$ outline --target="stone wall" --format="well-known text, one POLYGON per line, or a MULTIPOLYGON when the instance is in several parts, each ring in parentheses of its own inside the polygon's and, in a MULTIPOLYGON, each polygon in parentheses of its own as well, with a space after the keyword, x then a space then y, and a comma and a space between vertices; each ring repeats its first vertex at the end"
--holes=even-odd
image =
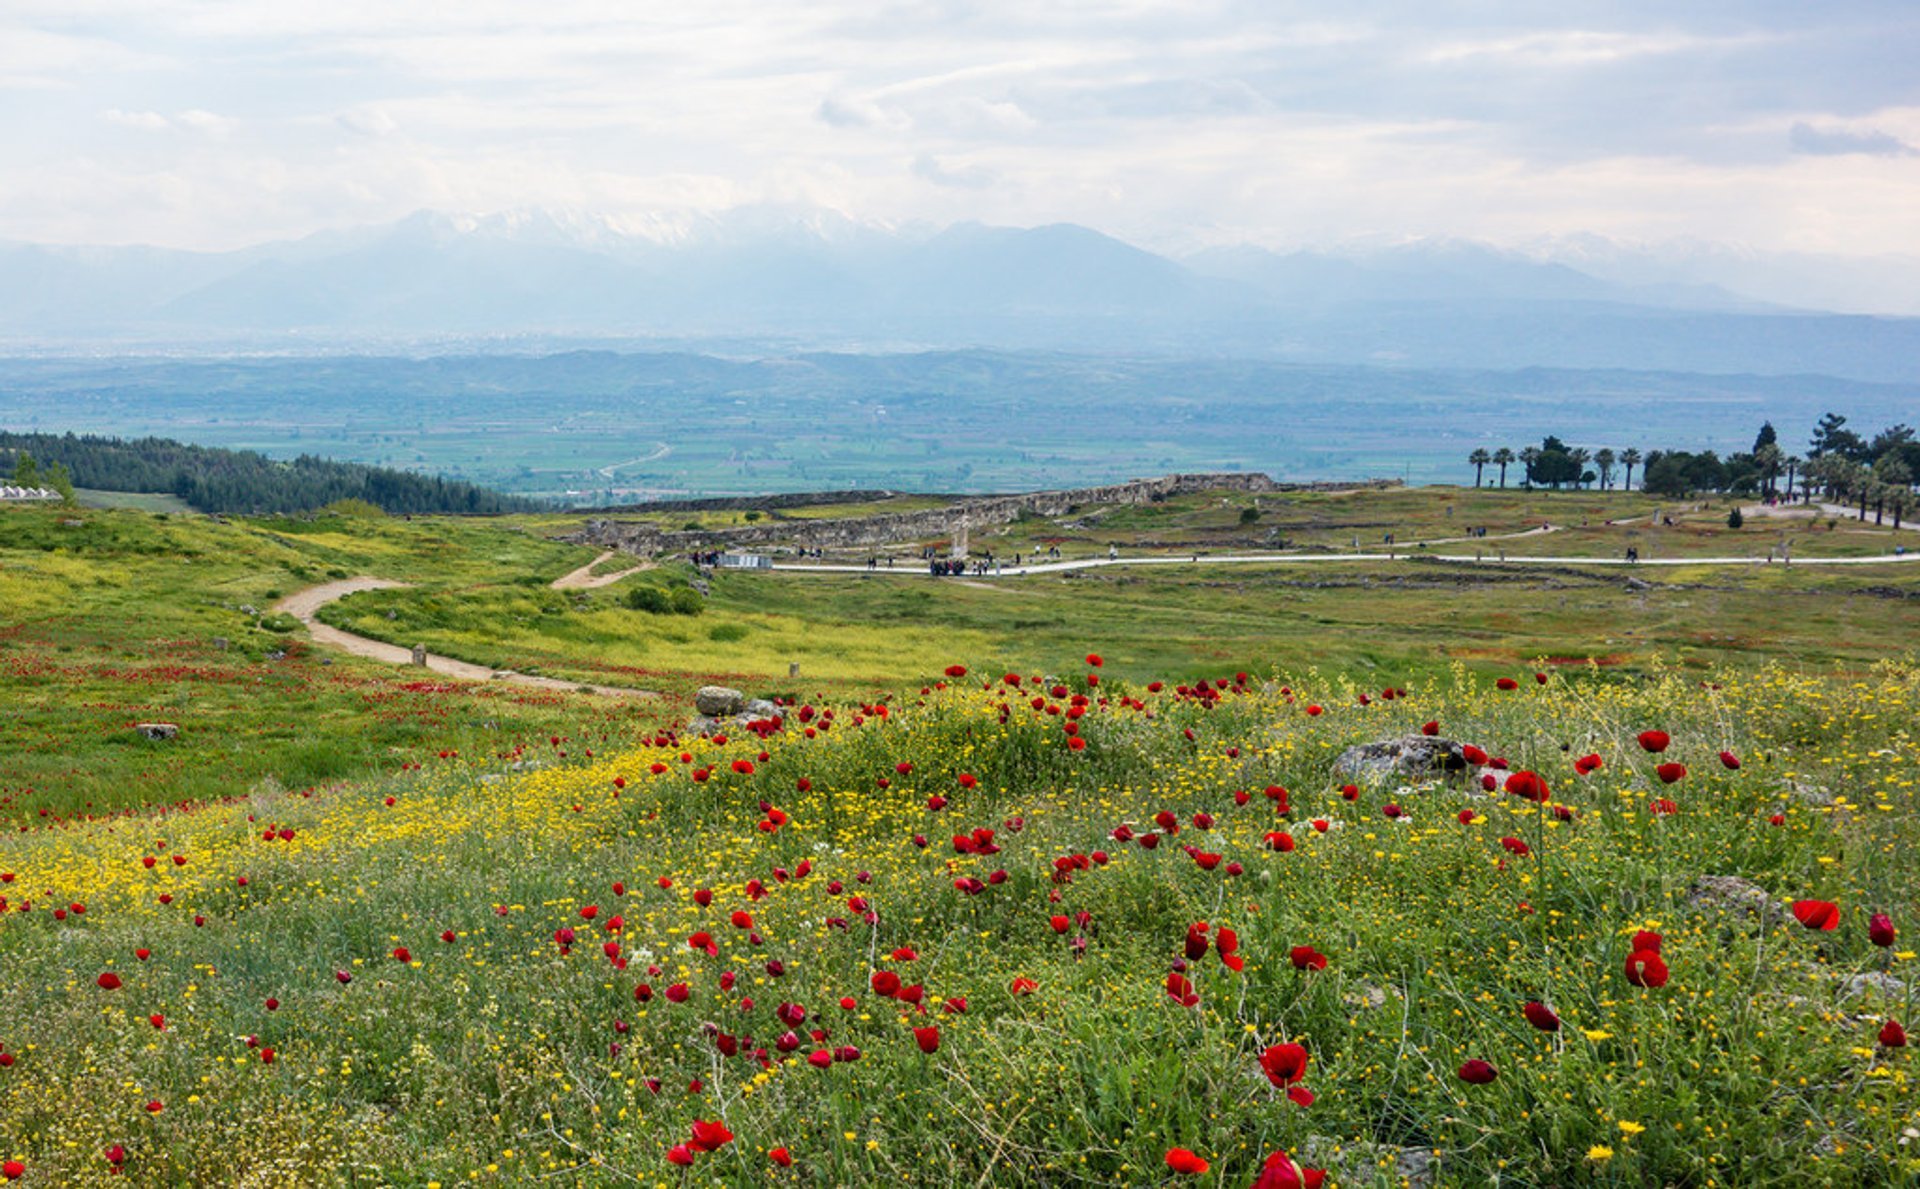
POLYGON ((1398 479, 1348 483, 1279 483, 1257 471, 1179 474, 1104 486, 965 498, 943 508, 833 520, 784 520, 702 531, 668 531, 650 523, 595 518, 569 540, 646 556, 695 550, 752 548, 777 545, 829 549, 861 548, 947 537, 962 517, 973 528, 1006 524, 1027 513, 1054 518, 1082 505, 1139 504, 1201 491, 1224 490, 1272 494, 1314 491, 1338 491, 1399 486, 1398 479))

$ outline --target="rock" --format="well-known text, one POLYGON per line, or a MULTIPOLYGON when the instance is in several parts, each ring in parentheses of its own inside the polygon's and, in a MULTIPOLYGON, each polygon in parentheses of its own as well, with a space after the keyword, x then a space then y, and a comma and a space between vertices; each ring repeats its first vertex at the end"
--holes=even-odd
POLYGON ((217 636, 212 639, 212 646, 218 651, 226 651, 230 646, 230 642, 227 637, 217 636))
POLYGON ((1625 584, 1628 591, 1641 592, 1649 591, 1654 588, 1651 583, 1636 577, 1627 577, 1625 584))
POLYGON ((714 718, 734 715, 742 712, 746 700, 742 691, 718 686, 707 686, 699 689, 694 696, 695 709, 703 716, 714 718))
POLYGON ((1787 784, 1788 790, 1796 797, 1810 804, 1818 806, 1829 806, 1834 804, 1834 798, 1828 790, 1822 787, 1789 780, 1787 784))
POLYGON ((1739 877, 1716 875, 1703 875, 1694 880, 1687 894, 1688 902, 1696 907, 1738 911, 1748 915, 1758 915, 1764 922, 1779 918, 1780 908, 1770 895, 1753 883, 1739 877))
POLYGON ((1416 779, 1466 774, 1468 766, 1459 743, 1450 739, 1415 734, 1350 747, 1337 758, 1333 766, 1336 773, 1352 777, 1383 781, 1396 777, 1416 779))
POLYGON ((134 730, 149 740, 156 741, 166 741, 175 739, 180 731, 178 725, 173 723, 154 722, 135 724, 134 730))
POLYGON ((1357 1009, 1368 1010, 1377 1009, 1385 1005, 1387 995, 1384 989, 1368 983, 1358 982, 1342 996, 1343 1002, 1357 1009))
POLYGON ((767 719, 781 716, 781 709, 773 702, 763 699, 754 699, 745 704, 743 712, 749 719, 767 719))
POLYGON ((417 644, 412 647, 410 655, 410 665, 417 667, 425 667, 427 663, 427 651, 424 645, 417 644))
POLYGON ((1299 1164, 1328 1169, 1331 1181, 1344 1185, 1372 1185, 1380 1182, 1382 1172, 1389 1167, 1393 1170, 1389 1183, 1406 1186, 1410 1189, 1424 1189, 1433 1184, 1439 1172, 1437 1159, 1430 1149, 1361 1141, 1343 1142, 1329 1135, 1309 1135, 1294 1157, 1299 1164))
POLYGON ((1902 999, 1907 993, 1907 983, 1883 972, 1869 971, 1848 976, 1842 981, 1839 996, 1843 1000, 1877 992, 1889 999, 1902 999))

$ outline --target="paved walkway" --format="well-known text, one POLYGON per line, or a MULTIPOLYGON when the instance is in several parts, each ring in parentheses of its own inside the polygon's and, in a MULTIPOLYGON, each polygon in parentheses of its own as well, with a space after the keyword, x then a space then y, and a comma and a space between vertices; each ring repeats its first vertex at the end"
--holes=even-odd
MULTIPOLYGON (((404 588, 411 584, 391 580, 362 576, 316 585, 287 596, 274 605, 273 611, 293 616, 306 626, 314 643, 343 651, 352 655, 396 665, 411 666, 411 649, 348 632, 319 621, 316 616, 320 608, 347 595, 371 590, 404 588)), ((582 683, 493 668, 435 654, 427 654, 425 668, 434 673, 463 680, 498 681, 558 691, 587 691, 617 697, 655 697, 651 692, 629 688, 582 683)))

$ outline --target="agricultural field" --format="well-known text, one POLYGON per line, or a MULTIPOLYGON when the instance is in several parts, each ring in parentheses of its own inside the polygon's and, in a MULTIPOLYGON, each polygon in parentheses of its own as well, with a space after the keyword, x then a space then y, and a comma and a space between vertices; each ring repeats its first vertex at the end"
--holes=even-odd
MULTIPOLYGON (((0 1155, 27 1184, 932 1184, 1345 1185, 1898 1183, 1920 1176, 1905 1024, 1913 1022, 1919 608, 1912 566, 1462 566, 1428 560, 1116 567, 986 580, 785 571, 700 575, 672 558, 598 588, 552 589, 565 573, 617 574, 627 562, 555 540, 570 519, 205 518, 126 510, 0 510, 0 970, 0 1155), (447 678, 322 649, 272 604, 299 588, 364 574, 413 584, 348 596, 320 613, 336 627, 484 665, 660 694, 623 698, 447 678), (1402 736, 1458 743, 1472 768, 1457 774, 1337 770, 1346 747, 1402 736), (702 739, 686 731, 693 689, 715 681, 781 702, 779 714, 702 739), (635 610, 636 591, 685 594, 706 582, 693 613, 635 610), (153 743, 131 726, 175 721, 180 737, 153 743)), ((1275 500, 1206 496, 1009 526, 1081 557, 1284 527, 1304 551, 1343 552, 1365 524, 1405 542, 1446 536, 1448 524, 1594 523, 1582 554, 1608 558, 1651 500, 1453 489, 1275 500)), ((1741 556, 1722 509, 1670 509, 1703 556, 1741 556)), ((1891 553, 1893 529, 1825 521, 1891 553)))

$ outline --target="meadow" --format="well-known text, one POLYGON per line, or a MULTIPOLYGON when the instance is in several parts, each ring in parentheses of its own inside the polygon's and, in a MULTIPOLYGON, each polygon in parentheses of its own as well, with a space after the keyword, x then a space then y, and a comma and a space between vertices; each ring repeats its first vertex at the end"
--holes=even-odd
MULTIPOLYGON (((716 573, 697 616, 630 610, 631 589, 685 587, 696 575, 672 561, 593 590, 548 588, 596 554, 552 539, 567 518, 214 520, 120 509, 0 511, 0 815, 0 1174, 26 1184, 1018 1184, 1259 1185, 1883 1184, 1920 1179, 1920 1128, 1903 1029, 1913 1018, 1919 622, 1908 567, 1675 567, 1635 574, 1575 566, 1460 570, 1421 560, 1223 570, 1181 565, 969 583, 902 576, 716 573), (663 692, 627 700, 445 679, 323 651, 267 610, 282 593, 356 573, 415 582, 333 604, 335 623, 468 659, 663 692), (1471 746, 1486 768, 1447 780, 1337 772, 1346 746, 1425 732, 1471 746), (780 715, 706 739, 682 734, 694 687, 714 679, 783 701, 780 715), (128 729, 149 718, 179 722, 180 739, 152 744, 128 729)), ((1215 497, 1012 525, 1000 541, 1064 540, 1066 551, 1238 549, 1279 522, 1308 549, 1338 550, 1366 525, 1421 540, 1459 523, 1602 522, 1651 511, 1632 497, 1451 491, 1262 502, 1257 522, 1215 497)), ((1677 517, 1704 554, 1736 549, 1718 508, 1677 517)), ((1599 525, 1586 549, 1608 557, 1628 527, 1599 525)))

